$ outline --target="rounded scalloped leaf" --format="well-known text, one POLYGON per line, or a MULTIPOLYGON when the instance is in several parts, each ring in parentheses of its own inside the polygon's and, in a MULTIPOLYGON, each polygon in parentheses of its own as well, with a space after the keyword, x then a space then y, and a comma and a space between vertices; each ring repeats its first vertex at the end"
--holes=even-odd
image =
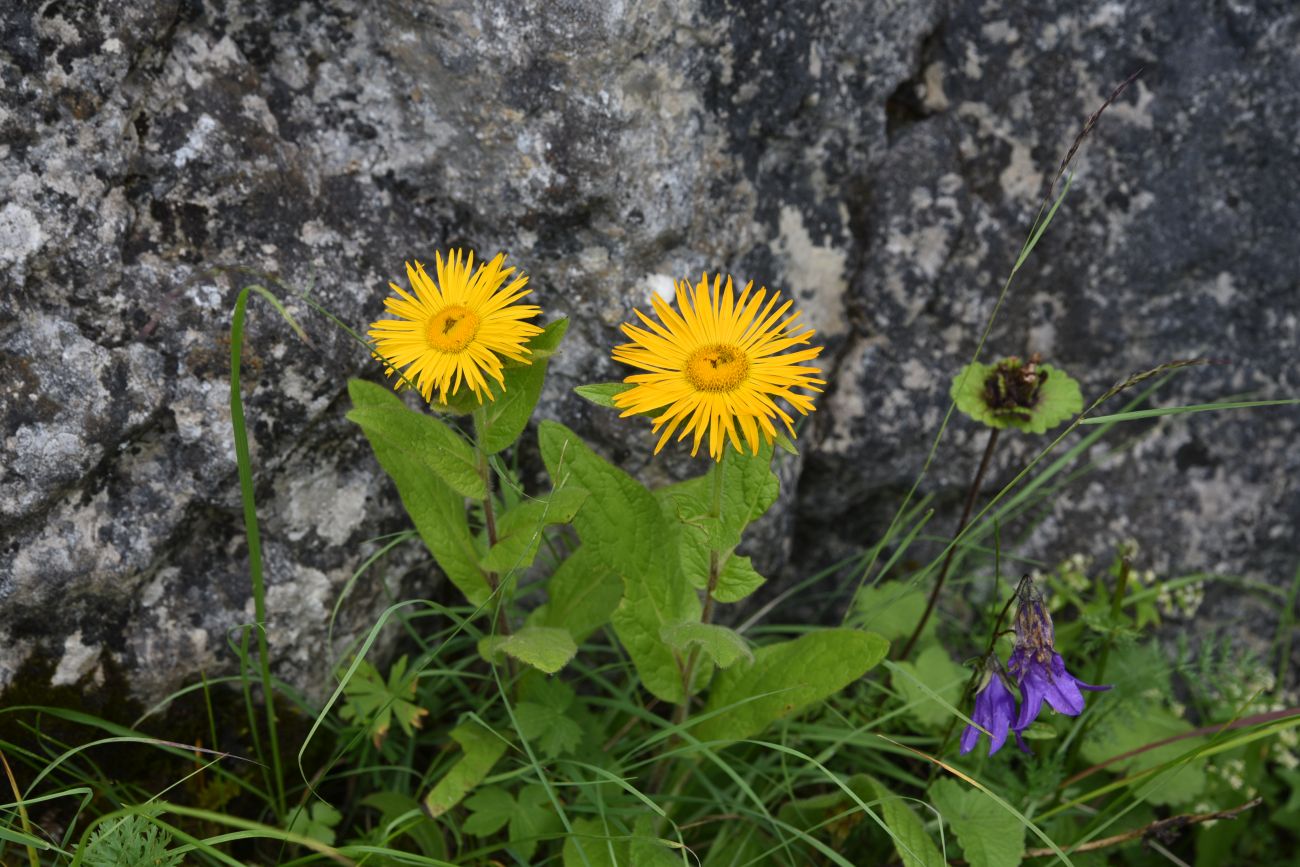
POLYGON ((1028 433, 1041 434, 1082 411, 1083 401, 1079 383, 1058 368, 1048 364, 1040 364, 1038 369, 1047 375, 1041 386, 1037 405, 1029 412, 1029 418, 1020 417, 1024 412, 1014 413, 989 407, 985 397, 985 385, 996 366, 975 362, 962 368, 953 379, 950 392, 958 410, 980 423, 999 429, 1013 428, 1028 433))

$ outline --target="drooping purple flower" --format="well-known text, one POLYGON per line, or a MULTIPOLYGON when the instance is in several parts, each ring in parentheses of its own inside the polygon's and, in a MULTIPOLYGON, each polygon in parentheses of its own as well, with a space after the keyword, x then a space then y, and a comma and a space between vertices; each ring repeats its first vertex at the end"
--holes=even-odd
POLYGON ((1061 715, 1077 716, 1084 708, 1083 689, 1094 691, 1108 690, 1111 686, 1095 686, 1084 683, 1066 670, 1063 659, 1054 647, 1054 626, 1044 600, 1029 578, 1025 578, 1019 590, 1020 600, 1015 619, 1016 644, 1008 663, 1008 670, 1016 679, 1022 699, 1019 715, 1011 728, 1017 736, 1037 718, 1044 701, 1061 715))
MULTIPOLYGON (((1006 741, 1012 721, 1016 714, 1015 700, 1004 680, 996 659, 990 657, 985 674, 985 683, 976 696, 972 720, 990 734, 989 756, 995 754, 1006 741)), ((974 749, 982 731, 974 725, 968 725, 962 734, 959 751, 964 755, 974 749)))
POLYGON ((1008 670, 1016 677, 1022 696, 1020 711, 1012 729, 1018 733, 1028 727, 1040 713, 1044 701, 1059 713, 1075 717, 1083 711, 1085 704, 1081 690, 1102 691, 1110 689, 1109 685, 1097 686, 1086 684, 1068 672, 1061 655, 1050 648, 1045 657, 1039 652, 1017 647, 1008 663, 1008 670))

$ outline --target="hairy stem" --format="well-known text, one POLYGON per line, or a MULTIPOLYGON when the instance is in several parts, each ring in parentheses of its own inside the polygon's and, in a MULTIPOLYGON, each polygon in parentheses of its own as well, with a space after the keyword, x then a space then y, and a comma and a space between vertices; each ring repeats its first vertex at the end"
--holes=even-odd
MULTIPOLYGON (((485 486, 485 495, 482 501, 485 528, 489 549, 496 544, 498 540, 493 500, 494 478, 488 454, 481 443, 487 427, 485 410, 481 407, 473 412, 473 417, 475 436, 475 448, 479 473, 485 486)), ((504 637, 512 635, 507 612, 508 605, 503 593, 497 595, 501 588, 500 576, 494 571, 484 571, 484 577, 490 592, 495 597, 495 622, 497 635, 504 637)), ((515 673, 515 666, 512 658, 506 655, 508 669, 513 681, 515 673)))
POLYGON ((919 638, 935 607, 944 585, 957 549, 957 543, 964 531, 970 518, 999 436, 999 429, 992 428, 980 463, 967 496, 962 514, 924 611, 912 633, 899 654, 898 659, 903 660, 907 658, 919 638))

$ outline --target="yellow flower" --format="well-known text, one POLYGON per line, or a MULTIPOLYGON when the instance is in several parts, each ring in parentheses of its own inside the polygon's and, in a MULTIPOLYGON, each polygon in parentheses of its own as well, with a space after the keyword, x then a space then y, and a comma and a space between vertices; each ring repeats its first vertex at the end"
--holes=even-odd
POLYGON ((715 276, 711 292, 707 273, 693 289, 687 281, 675 282, 677 309, 656 295, 651 299, 660 323, 635 310, 645 329, 628 323, 621 327, 632 342, 614 348, 613 359, 647 371, 624 378, 634 387, 613 397, 616 406, 624 410, 621 417, 654 412, 653 431, 660 434, 656 454, 679 427, 678 441, 693 434, 692 456, 697 453, 707 431, 709 455, 720 462, 727 440, 742 454, 741 435, 752 453, 758 454, 760 435, 770 444, 777 437, 773 420, 779 418, 794 437, 793 418, 774 401, 778 398, 805 416, 814 409, 811 396, 794 391, 821 392, 820 368, 800 364, 819 356, 822 346, 785 352, 793 347, 808 344, 815 331, 797 324, 798 311, 787 316, 793 301, 780 302, 780 293, 754 292, 751 281, 736 300, 730 277, 715 276))
POLYGON ((530 291, 525 288, 528 278, 522 273, 502 288, 516 269, 503 267, 504 253, 475 269, 473 251, 465 259, 460 250, 452 250, 445 261, 436 254, 436 282, 429 277, 421 263, 406 263, 408 278, 414 292, 414 297, 393 283, 389 284, 398 297, 385 298, 386 309, 401 319, 375 321, 368 332, 389 372, 401 371, 404 383, 415 386, 429 402, 436 387, 442 403, 465 383, 480 401, 495 399, 487 377, 494 379, 504 388, 502 357, 529 364, 525 343, 543 329, 524 321, 541 313, 540 307, 514 304, 530 291))

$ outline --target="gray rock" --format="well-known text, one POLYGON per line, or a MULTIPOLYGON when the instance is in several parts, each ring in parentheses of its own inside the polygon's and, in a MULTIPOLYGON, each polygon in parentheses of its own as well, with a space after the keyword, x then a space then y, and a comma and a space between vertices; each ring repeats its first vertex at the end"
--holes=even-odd
MULTIPOLYGON (((227 642, 253 619, 228 408, 230 311, 238 288, 255 279, 276 290, 311 335, 306 345, 259 299, 251 303, 243 367, 263 527, 277 673, 312 692, 396 593, 441 593, 418 545, 408 545, 355 584, 329 631, 335 601, 380 534, 405 526, 395 494, 344 415, 348 376, 377 374, 366 352, 310 305, 306 295, 358 330, 376 317, 403 261, 462 244, 525 266, 548 314, 574 317, 541 406, 650 481, 676 479, 701 468, 674 451, 651 459, 648 424, 623 422, 572 397, 571 385, 621 375, 607 355, 618 325, 669 279, 720 268, 793 293, 827 343, 831 388, 801 439, 782 504, 752 543, 773 576, 793 557, 777 588, 874 541, 918 471, 946 405, 947 378, 970 356, 1044 188, 1080 123, 1129 71, 1148 68, 1082 149, 1070 197, 998 315, 989 353, 1042 351, 1098 393, 1115 380, 1173 358, 1207 354, 1233 363, 1184 371, 1158 393, 1159 403, 1297 394, 1297 207, 1285 181, 1297 168, 1297 17, 1285 4, 1020 4, 990 18, 979 4, 680 0, 646 4, 540 0, 410 4, 134 0, 114 5, 21 3, 0 20, 0 522, 0 689, 36 660, 56 683, 94 682, 110 657, 143 699, 233 665, 227 642)), ((1116 433, 1142 435, 1132 448, 1093 447, 1101 466, 1045 505, 1017 534, 1020 553, 1050 560, 1134 535, 1165 574, 1209 569, 1279 583, 1295 569, 1299 412, 1287 409, 1163 419, 1116 433)), ((956 417, 923 484, 950 523, 983 439, 956 417)), ((1037 451, 1037 441, 1009 438, 993 473, 1003 483, 1037 451)), ((1216 623, 1259 617, 1226 599, 1216 623)))

